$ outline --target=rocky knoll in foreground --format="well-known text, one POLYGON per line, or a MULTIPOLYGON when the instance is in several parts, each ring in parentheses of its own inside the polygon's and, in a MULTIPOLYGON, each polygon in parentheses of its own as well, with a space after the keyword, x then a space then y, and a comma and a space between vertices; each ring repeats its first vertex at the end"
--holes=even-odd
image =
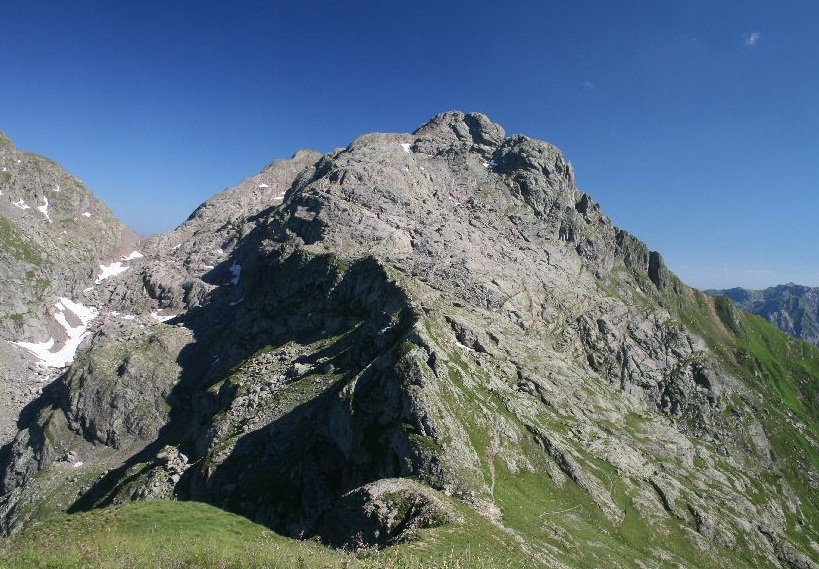
POLYGON ((48 513, 160 498, 203 501, 263 523, 278 532, 340 546, 389 545, 414 540, 423 532, 465 524, 462 505, 484 517, 496 533, 486 544, 512 539, 531 566, 816 567, 819 556, 819 427, 817 423, 819 352, 716 299, 689 289, 665 268, 661 256, 612 223, 591 197, 576 188, 572 168, 557 147, 520 135, 509 136, 483 115, 452 112, 436 116, 411 134, 370 134, 324 156, 302 151, 204 205, 176 231, 140 245, 144 256, 93 293, 110 311, 72 366, 23 412, 21 430, 0 456, 0 528, 9 533, 48 513), (148 319, 156 313, 174 317, 162 323, 148 319))
POLYGON ((721 290, 710 290, 709 294, 727 296, 740 308, 761 316, 783 331, 819 347, 819 288, 803 286, 789 283, 760 290, 751 290, 740 288, 721 290))
POLYGON ((84 290, 103 274, 103 267, 134 251, 138 238, 115 218, 105 205, 94 197, 80 181, 49 159, 20 150, 0 131, 0 442, 5 442, 13 436, 14 422, 21 408, 42 386, 44 381, 52 380, 71 359, 86 325, 91 320, 94 308, 84 305, 84 290))

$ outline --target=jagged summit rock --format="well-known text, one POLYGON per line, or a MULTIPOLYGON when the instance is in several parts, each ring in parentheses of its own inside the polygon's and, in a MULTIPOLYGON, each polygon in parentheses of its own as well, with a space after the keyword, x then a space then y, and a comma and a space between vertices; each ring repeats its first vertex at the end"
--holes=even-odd
POLYGON ((154 497, 201 500, 247 516, 289 536, 314 536, 342 546, 362 539, 375 546, 408 539, 419 529, 464 522, 457 507, 468 507, 518 543, 533 566, 811 566, 819 548, 819 458, 792 449, 817 447, 819 352, 790 347, 799 361, 771 353, 769 346, 788 341, 724 303, 684 286, 646 245, 614 225, 590 196, 576 187, 570 161, 552 144, 505 132, 481 114, 441 113, 412 133, 368 134, 324 156, 305 152, 273 165, 205 203, 180 227, 141 245, 144 256, 97 293, 99 305, 134 318, 106 317, 73 365, 26 410, 19 433, 0 458, 0 527, 11 533, 38 516, 154 497), (75 484, 66 484, 67 456, 76 457, 75 484), (160 313, 173 319, 150 322, 148 315, 160 313))
POLYGON ((419 151, 431 150, 436 153, 458 149, 489 154, 503 142, 505 135, 504 129, 499 125, 489 120, 485 115, 478 113, 464 113, 456 111, 451 111, 438 114, 411 134, 416 137, 419 151))

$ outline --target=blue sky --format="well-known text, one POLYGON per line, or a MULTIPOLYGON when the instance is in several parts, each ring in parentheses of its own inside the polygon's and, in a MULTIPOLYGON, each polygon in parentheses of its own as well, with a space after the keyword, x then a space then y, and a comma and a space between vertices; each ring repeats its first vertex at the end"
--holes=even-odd
POLYGON ((327 152, 366 132, 409 132, 440 110, 482 111, 512 134, 519 132, 557 144, 575 165, 578 184, 596 199, 617 224, 648 242, 687 283, 702 288, 735 286, 760 287, 791 281, 819 286, 819 230, 814 220, 819 209, 819 3, 814 0, 575 1, 370 2, 178 1, 75 0, 71 2, 0 0, 0 128, 21 148, 51 157, 79 177, 131 227, 144 234, 172 229, 206 198, 302 147, 327 152))

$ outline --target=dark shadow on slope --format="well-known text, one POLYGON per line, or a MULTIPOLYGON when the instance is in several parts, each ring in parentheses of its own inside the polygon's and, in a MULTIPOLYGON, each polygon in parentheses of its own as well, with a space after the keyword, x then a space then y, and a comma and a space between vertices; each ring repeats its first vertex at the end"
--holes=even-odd
POLYGON ((391 439, 400 440, 400 409, 387 424, 380 425, 368 418, 357 417, 341 395, 343 385, 340 381, 280 418, 259 429, 240 438, 229 457, 211 473, 202 468, 194 473, 190 483, 191 497, 248 517, 277 531, 295 537, 309 535, 319 517, 344 493, 365 483, 382 478, 409 474, 406 466, 402 467, 401 455, 409 454, 409 446, 401 449, 391 439))
POLYGON ((377 417, 340 396, 345 384, 358 375, 354 398, 375 374, 361 372, 396 344, 415 320, 402 291, 388 278, 383 267, 372 258, 349 263, 331 255, 312 256, 299 251, 280 262, 275 258, 262 258, 254 250, 243 256, 241 250, 234 259, 243 266, 241 285, 247 300, 234 308, 229 301, 234 291, 217 289, 207 305, 191 310, 182 321, 194 334, 195 342, 183 348, 177 361, 183 372, 166 400, 171 408, 168 423, 161 429, 157 438, 94 484, 68 509, 71 513, 109 504, 143 473, 165 445, 177 446, 193 464, 176 488, 176 497, 197 499, 237 512, 292 535, 309 532, 315 519, 342 493, 377 477, 405 475, 408 467, 396 456, 388 458, 390 446, 397 454, 408 455, 409 446, 400 424, 401 400, 391 401, 393 418, 377 417), (304 347, 330 336, 339 339, 300 357, 295 363, 333 365, 335 380, 320 392, 262 428, 241 437, 229 457, 215 472, 209 472, 201 438, 216 416, 229 407, 238 392, 229 380, 236 365, 260 350, 295 343, 304 347), (336 428, 352 434, 354 440, 340 442, 336 428))
POLYGON ((206 369, 207 360, 202 357, 203 346, 195 343, 183 349, 177 361, 182 370, 179 380, 166 399, 171 408, 168 423, 160 429, 157 438, 127 460, 119 467, 109 471, 67 509, 70 514, 110 504, 117 492, 138 477, 139 472, 126 477, 127 472, 140 463, 149 463, 165 445, 184 446, 186 434, 188 430, 191 413, 189 402, 192 396, 197 390, 206 369))
POLYGON ((19 486, 29 475, 34 474, 34 465, 29 464, 23 469, 18 468, 14 469, 10 468, 14 460, 15 452, 21 453, 25 447, 29 447, 39 466, 59 458, 48 454, 45 431, 40 421, 41 417, 58 410, 65 399, 65 387, 58 379, 44 387, 40 396, 26 405, 21 411, 17 422, 18 434, 13 440, 0 448, 0 472, 2 476, 0 480, 0 497, 19 486), (22 435, 27 432, 27 437, 22 435))

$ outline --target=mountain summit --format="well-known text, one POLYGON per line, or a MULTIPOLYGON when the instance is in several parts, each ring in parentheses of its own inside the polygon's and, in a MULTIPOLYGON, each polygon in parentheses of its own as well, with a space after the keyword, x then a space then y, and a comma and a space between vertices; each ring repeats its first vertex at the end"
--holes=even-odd
POLYGON ((175 231, 141 243, 142 258, 95 290, 100 312, 97 330, 73 365, 22 414, 20 431, 0 456, 0 525, 8 533, 48 514, 158 498, 203 501, 243 515, 288 536, 315 536, 326 544, 349 547, 441 539, 451 527, 525 559, 528 566, 816 567, 819 545, 817 383, 819 379, 819 352, 682 283, 665 266, 660 255, 612 223, 590 196, 576 188, 572 166, 554 145, 505 131, 479 113, 439 113, 411 134, 368 134, 325 156, 303 150, 204 204, 175 231))

